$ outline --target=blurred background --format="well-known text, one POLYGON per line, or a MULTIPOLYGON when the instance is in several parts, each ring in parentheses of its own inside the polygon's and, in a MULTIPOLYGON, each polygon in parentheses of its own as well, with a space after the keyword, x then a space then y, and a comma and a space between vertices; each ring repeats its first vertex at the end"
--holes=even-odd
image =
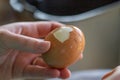
MULTIPOLYGON (((72 14, 72 11, 69 15, 69 13, 59 14, 60 13, 56 11, 56 13, 50 13, 51 10, 47 12, 40 8, 40 6, 34 6, 37 5, 33 1, 34 5, 30 3, 33 3, 28 1, 31 1, 29 0, 0 0, 0 25, 1 25, 14 22, 27 21, 47 21, 45 20, 52 21, 57 21, 61 22, 65 24, 70 24, 74 25, 78 27, 84 32, 86 39, 86 45, 84 53, 84 58, 73 65, 69 67, 73 73, 74 72, 83 70, 87 70, 106 69, 111 69, 119 65, 120 63, 120 1, 118 0, 106 0, 107 2, 103 2, 106 1, 104 0, 101 3, 103 5, 100 5, 98 7, 96 2, 94 7, 94 4, 87 2, 86 6, 92 6, 90 7, 92 8, 88 9, 84 6, 76 6, 79 7, 80 11, 76 10, 78 12, 72 14), (83 9, 84 7, 84 10, 80 10, 83 9)), ((37 1, 43 1, 41 0, 34 0, 37 1)), ((98 3, 99 5, 100 3, 99 1, 98 3)), ((48 4, 52 4, 54 3, 50 3, 48 4)), ((72 10, 72 6, 71 9, 69 10, 72 10)), ((50 0, 53 1, 55 0, 50 0)), ((65 9, 68 10, 70 9, 65 9)))

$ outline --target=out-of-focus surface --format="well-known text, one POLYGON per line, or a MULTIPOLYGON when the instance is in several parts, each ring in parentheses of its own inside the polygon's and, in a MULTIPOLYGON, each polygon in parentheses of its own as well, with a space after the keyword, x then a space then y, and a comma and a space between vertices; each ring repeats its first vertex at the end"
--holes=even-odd
POLYGON ((0 24, 5 24, 3 23, 11 22, 11 18, 14 18, 13 14, 14 14, 11 9, 8 3, 8 0, 0 0, 0 24))
POLYGON ((0 0, 0 25, 13 22, 24 21, 31 21, 36 20, 32 17, 32 13, 26 12, 28 11, 23 11, 22 14, 13 10, 9 3, 9 0, 0 0))

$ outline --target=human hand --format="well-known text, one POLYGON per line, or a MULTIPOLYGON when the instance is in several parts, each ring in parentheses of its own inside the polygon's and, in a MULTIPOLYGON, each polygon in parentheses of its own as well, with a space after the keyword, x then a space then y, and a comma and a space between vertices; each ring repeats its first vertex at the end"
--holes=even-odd
POLYGON ((8 80, 17 78, 30 79, 50 78, 58 78, 56 77, 63 78, 67 78, 70 76, 70 72, 67 68, 59 70, 58 69, 54 69, 50 68, 46 65, 42 59, 43 58, 37 58, 41 56, 41 54, 46 52, 50 47, 50 42, 46 41, 43 40, 46 35, 54 29, 61 26, 62 24, 55 22, 21 22, 19 23, 15 23, 4 25, 0 27, 0 79, 3 80, 8 80))
POLYGON ((102 80, 120 80, 120 66, 118 66, 106 74, 102 77, 102 80))

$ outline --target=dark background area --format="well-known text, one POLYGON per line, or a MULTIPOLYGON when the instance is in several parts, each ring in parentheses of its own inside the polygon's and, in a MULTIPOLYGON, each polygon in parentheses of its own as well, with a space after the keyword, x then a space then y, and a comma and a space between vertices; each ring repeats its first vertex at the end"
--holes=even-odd
MULTIPOLYGON (((111 2, 120 1, 118 0, 74 0, 74 3, 73 1, 73 0, 69 0, 69 3, 73 3, 73 4, 76 3, 76 5, 67 4, 63 4, 61 8, 60 6, 56 4, 51 6, 49 5, 47 6, 51 9, 44 9, 43 11, 51 14, 60 15, 71 15, 86 12, 84 11, 88 11, 94 8, 96 8, 106 4, 110 4, 111 2), (53 9, 54 7, 57 9, 53 9), (97 7, 95 6, 98 5, 97 7), (58 6, 56 7, 54 6, 58 6), (63 8, 64 7, 66 8, 63 8)), ((37 19, 34 19, 32 13, 29 12, 25 10, 24 11, 20 13, 13 10, 9 3, 9 0, 0 0, 0 25, 2 25, 8 23, 14 22, 25 21, 34 21, 37 19)), ((34 3, 33 5, 37 5, 35 6, 38 7, 41 11, 42 7, 40 9, 40 5, 37 4, 39 3, 34 2, 35 1, 41 1, 39 0, 26 0, 29 1, 33 1, 33 4, 34 3)), ((45 0, 49 2, 47 3, 52 3, 52 1, 63 1, 61 0, 45 0)), ((63 2, 57 2, 58 4, 63 2)), ((62 0, 64 1, 66 0, 62 0)))
POLYGON ((83 13, 90 10, 95 9, 99 7, 104 6, 111 3, 118 1, 120 0, 25 0, 40 10, 47 13, 55 15, 73 15, 83 13))

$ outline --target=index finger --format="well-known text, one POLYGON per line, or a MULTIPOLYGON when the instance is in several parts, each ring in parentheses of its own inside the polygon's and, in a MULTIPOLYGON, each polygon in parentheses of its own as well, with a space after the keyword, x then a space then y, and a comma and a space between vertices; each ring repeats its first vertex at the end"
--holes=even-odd
POLYGON ((56 22, 42 22, 37 24, 36 25, 37 29, 39 34, 39 36, 44 37, 50 32, 56 28, 61 27, 63 24, 56 22))
POLYGON ((63 25, 63 24, 56 22, 46 21, 42 21, 40 22, 24 22, 14 23, 2 26, 2 28, 4 28, 12 32, 20 34, 27 36, 33 37, 36 38, 44 37, 50 32, 54 29, 59 27, 63 25))

